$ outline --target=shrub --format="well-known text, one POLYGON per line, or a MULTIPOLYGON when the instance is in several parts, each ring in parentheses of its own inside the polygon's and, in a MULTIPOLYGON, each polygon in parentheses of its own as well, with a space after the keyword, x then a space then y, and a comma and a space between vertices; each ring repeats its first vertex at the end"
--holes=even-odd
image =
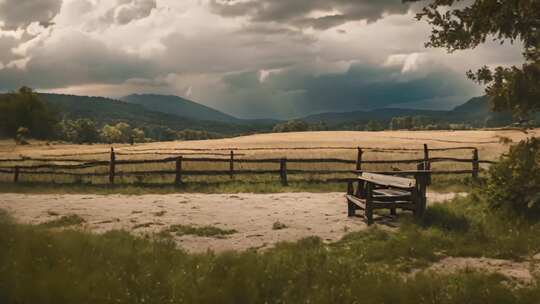
POLYGON ((273 132, 275 133, 294 132, 300 132, 309 131, 311 126, 307 123, 301 120, 292 120, 287 122, 278 124, 273 128, 273 132))
POLYGON ((60 123, 61 135, 62 138, 71 142, 78 143, 92 143, 99 142, 100 136, 98 129, 95 122, 89 119, 79 119, 75 121, 69 120, 64 120, 60 123))
POLYGON ((139 128, 136 128, 132 130, 133 141, 139 143, 145 142, 146 140, 145 134, 144 130, 143 130, 139 128))
POLYGON ((47 228, 59 228, 64 227, 75 226, 83 224, 85 221, 83 218, 78 215, 74 214, 70 215, 62 216, 61 218, 49 221, 42 224, 40 225, 47 228))
POLYGON ((280 230, 288 228, 288 226, 278 221, 276 223, 275 221, 272 227, 273 230, 280 230))
POLYGON ((227 229, 227 230, 212 226, 196 227, 188 225, 174 225, 164 231, 167 233, 174 233, 178 236, 191 235, 204 237, 208 237, 223 238, 224 236, 234 234, 238 232, 234 229, 227 229))
POLYGON ((15 141, 17 145, 24 145, 28 144, 27 139, 27 138, 29 134, 29 129, 25 127, 19 127, 17 130, 15 138, 15 141))
POLYGON ((373 121, 369 121, 365 127, 365 131, 383 131, 384 129, 384 127, 377 121, 371 120, 373 121))
POLYGON ((101 133, 102 140, 108 143, 118 143, 122 141, 122 132, 114 126, 108 125, 108 124, 103 127, 101 133))
POLYGON ((489 205, 494 208, 512 212, 530 218, 540 218, 540 139, 532 138, 511 147, 509 154, 502 157, 498 163, 490 168, 485 192, 487 199, 489 205))

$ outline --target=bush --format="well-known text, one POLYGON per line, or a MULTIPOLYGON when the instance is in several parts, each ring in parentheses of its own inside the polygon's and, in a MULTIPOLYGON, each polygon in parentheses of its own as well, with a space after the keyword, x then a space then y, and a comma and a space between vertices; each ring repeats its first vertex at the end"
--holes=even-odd
POLYGON ((540 218, 540 139, 532 138, 511 147, 509 154, 502 157, 498 163, 490 168, 487 184, 485 191, 489 205, 494 208, 512 212, 528 218, 540 218))
POLYGON ((62 138, 71 142, 76 143, 92 143, 99 142, 100 136, 96 123, 89 119, 79 119, 75 121, 69 120, 64 120, 60 123, 61 135, 62 138))
POLYGON ((365 131, 383 131, 384 129, 384 127, 377 121, 371 120, 373 121, 369 121, 365 127, 365 131))
POLYGON ((118 143, 122 142, 122 133, 119 129, 114 126, 108 125, 107 123, 102 129, 101 134, 102 140, 108 143, 118 143))
POLYGON ((137 128, 136 128, 132 130, 133 141, 137 143, 142 143, 146 141, 145 133, 144 130, 137 128))
POLYGON ((17 145, 24 145, 28 144, 27 139, 27 138, 29 134, 29 129, 25 127, 19 127, 17 130, 16 136, 15 137, 15 141, 17 145))
POLYGON ((275 133, 292 132, 302 132, 309 131, 311 126, 307 123, 301 120, 293 120, 284 123, 278 124, 273 128, 273 132, 275 133))

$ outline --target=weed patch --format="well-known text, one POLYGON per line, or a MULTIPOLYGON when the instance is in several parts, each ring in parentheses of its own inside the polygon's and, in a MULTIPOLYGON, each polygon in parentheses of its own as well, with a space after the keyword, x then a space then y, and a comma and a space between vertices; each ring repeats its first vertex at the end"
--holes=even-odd
POLYGON ((277 221, 273 223, 272 229, 275 230, 280 230, 288 228, 288 226, 278 221, 277 221))
POLYGON ((199 236, 204 237, 209 237, 220 238, 233 234, 237 233, 237 231, 233 229, 227 230, 212 226, 195 227, 188 225, 175 225, 165 230, 166 232, 173 233, 178 236, 191 235, 199 236))
POLYGON ((40 226, 47 228, 59 228, 73 226, 82 225, 80 224, 86 223, 85 222, 84 218, 80 217, 79 215, 73 214, 71 215, 67 215, 41 224, 40 226))

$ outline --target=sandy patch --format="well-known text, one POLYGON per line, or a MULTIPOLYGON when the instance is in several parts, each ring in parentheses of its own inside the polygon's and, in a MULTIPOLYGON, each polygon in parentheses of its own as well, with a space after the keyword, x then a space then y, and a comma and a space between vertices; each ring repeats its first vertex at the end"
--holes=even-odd
POLYGON ((454 257, 448 257, 432 265, 427 269, 440 273, 449 273, 464 270, 472 270, 500 274, 519 284, 531 284, 535 282, 534 274, 538 275, 540 270, 537 260, 520 262, 500 259, 482 258, 454 257))
MULTIPOLYGON (((348 218, 346 214, 346 205, 343 193, 282 193, 275 194, 188 194, 132 196, 120 195, 44 195, 0 194, 0 209, 5 209, 17 220, 24 223, 37 224, 49 221, 63 215, 76 214, 86 219, 84 228, 97 233, 118 229, 125 229, 139 235, 159 232, 173 225, 213 226, 225 229, 234 229, 238 232, 221 239, 191 236, 175 237, 180 246, 192 252, 200 252, 209 249, 216 251, 232 250, 243 250, 251 248, 266 248, 282 241, 294 241, 310 236, 318 236, 329 242, 337 241, 347 233, 368 228, 361 218, 348 218), (288 226, 284 229, 274 230, 273 226, 276 221, 288 226)), ((434 202, 451 199, 454 195, 429 193, 429 201, 434 202)))

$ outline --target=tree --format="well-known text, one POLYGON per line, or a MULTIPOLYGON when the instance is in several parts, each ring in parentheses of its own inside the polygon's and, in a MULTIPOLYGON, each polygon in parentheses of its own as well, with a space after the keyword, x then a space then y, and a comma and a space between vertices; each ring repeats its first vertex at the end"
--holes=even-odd
POLYGON ((122 122, 117 124, 116 124, 115 128, 120 131, 121 134, 119 142, 123 143, 127 143, 131 141, 132 137, 132 130, 130 125, 126 123, 122 122))
POLYGON ((108 125, 108 124, 103 127, 101 133, 102 140, 108 143, 117 143, 121 142, 122 138, 122 132, 114 126, 108 125))
POLYGON ((145 133, 144 130, 137 128, 136 128, 132 130, 132 135, 134 142, 141 143, 146 141, 145 133))
POLYGON ((490 206, 496 209, 504 209, 512 211, 525 217, 540 219, 540 173, 540 139, 532 138, 511 147, 509 153, 503 156, 498 163, 491 166, 488 175, 485 191, 490 206))
POLYGON ((55 136, 55 131, 58 120, 54 114, 32 89, 25 87, 21 87, 17 92, 13 92, 6 94, 0 96, 0 135, 14 137, 17 135, 17 131, 20 127, 24 127, 28 129, 28 136, 41 139, 51 138, 55 136))
POLYGON ((366 131, 382 131, 384 129, 382 125, 377 121, 372 120, 368 122, 365 128, 366 131))
POLYGON ((89 119, 79 119, 75 121, 63 119, 59 124, 60 128, 61 138, 68 141, 76 143, 95 143, 100 141, 100 134, 95 122, 89 119))
POLYGON ((310 129, 310 125, 304 121, 300 120, 293 120, 278 124, 273 128, 273 132, 277 133, 284 132, 302 132, 309 131, 310 129))
POLYGON ((393 130, 409 130, 413 128, 413 118, 409 116, 405 116, 405 117, 393 117, 390 123, 390 128, 393 130))
MULTIPOLYGON (((514 43, 518 41, 522 44, 524 61, 522 67, 497 67, 492 70, 486 66, 475 72, 469 71, 466 76, 479 83, 486 85, 486 93, 489 97, 494 110, 499 111, 511 110, 517 118, 524 119, 532 112, 540 111, 540 53, 538 49, 540 45, 540 0, 475 0, 469 3, 458 0, 432 0, 417 16, 418 21, 424 19, 433 27, 430 40, 425 46, 429 47, 446 48, 450 53, 457 50, 472 49, 483 43, 489 38, 502 44, 506 42, 514 43)), ((403 0, 407 2, 416 2, 420 0, 403 0)))

